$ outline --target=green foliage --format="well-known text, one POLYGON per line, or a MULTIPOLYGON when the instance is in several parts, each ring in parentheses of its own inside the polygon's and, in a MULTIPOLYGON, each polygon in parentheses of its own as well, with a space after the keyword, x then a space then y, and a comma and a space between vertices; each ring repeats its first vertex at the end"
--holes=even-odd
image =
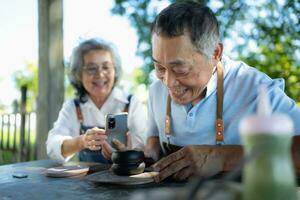
POLYGON ((151 36, 150 32, 151 24, 155 17, 157 13, 157 7, 151 7, 151 1, 145 0, 136 1, 134 0, 115 0, 115 5, 112 11, 115 14, 124 15, 128 16, 129 19, 132 26, 135 27, 138 35, 138 50, 137 55, 141 56, 144 60, 144 64, 142 70, 143 75, 140 75, 140 69, 136 72, 138 75, 137 77, 138 83, 143 83, 147 85, 149 84, 149 78, 148 74, 150 73, 153 68, 153 65, 151 57, 151 36))
MULTIPOLYGON (((20 160, 21 148, 20 129, 18 126, 16 130, 12 127, 10 127, 10 132, 8 132, 8 127, 6 126, 1 126, 3 136, 2 137, 2 142, 4 146, 4 149, 0 151, 0 165, 13 163, 22 161, 20 160), (16 148, 14 151, 12 150, 14 145, 14 139, 15 141, 16 148), (14 130, 17 134, 12 134, 13 132, 14 130)), ((36 133, 35 128, 31 128, 26 130, 29 131, 25 133, 25 134, 30 137, 25 137, 25 141, 26 147, 25 145, 24 151, 27 153, 26 158, 22 158, 22 159, 26 159, 26 161, 36 160, 35 152, 36 144, 36 133)))
POLYGON ((75 94, 75 90, 71 84, 68 77, 70 72, 70 63, 65 63, 65 71, 64 84, 65 88, 64 92, 65 92, 64 94, 64 98, 67 99, 74 98, 75 94))
MULTIPOLYGON (((27 88, 27 100, 26 111, 30 112, 34 110, 35 110, 36 101, 38 92, 38 69, 36 64, 32 63, 27 63, 24 70, 19 70, 15 72, 13 76, 17 88, 20 92, 22 86, 26 86, 27 88)), ((20 105, 20 100, 17 100, 14 102, 15 106, 20 105)), ((19 111, 18 109, 15 111, 19 111)))
POLYGON ((256 11, 256 16, 250 20, 248 18, 248 23, 256 24, 247 36, 243 36, 245 43, 244 43, 236 47, 240 53, 239 55, 242 60, 264 72, 273 78, 281 77, 285 79, 286 93, 298 102, 300 99, 300 64, 299 59, 300 53, 299 49, 300 45, 300 24, 299 20, 300 8, 300 3, 290 1, 286 1, 281 4, 276 1, 267 1, 261 5, 253 7, 252 10, 256 11), (256 43, 256 47, 251 50, 248 49, 249 43, 256 43), (241 49, 247 49, 246 51, 241 49))
MULTIPOLYGON (((290 0, 280 1, 268 0, 256 2, 252 1, 236 0, 197 0, 208 5, 215 12, 220 23, 221 38, 231 41, 235 45, 233 49, 237 57, 242 59, 250 65, 256 67, 273 78, 283 77, 286 82, 286 91, 288 95, 298 101, 300 101, 300 66, 299 61, 300 53, 299 49, 300 43, 300 24, 299 20, 300 10, 300 2, 290 0)), ((112 13, 128 17, 132 26, 136 28, 137 34, 139 38, 137 50, 137 54, 144 59, 144 65, 141 69, 137 69, 135 76, 137 83, 149 84, 149 74, 153 68, 151 56, 151 39, 150 26, 159 11, 173 1, 169 0, 162 1, 134 0, 115 0, 115 4, 112 10, 112 13)))
MULTIPOLYGON (((0 113, 2 113, 5 109, 5 108, 4 104, 0 101, 0 113)), ((0 84, 2 84, 1 81, 2 83, 2 78, 0 76, 0 84)))
MULTIPOLYGON (((38 92, 38 68, 36 64, 32 63, 27 63, 24 69, 16 71, 13 76, 16 86, 16 87, 20 92, 21 94, 21 87, 23 86, 27 86, 27 100, 26 111, 29 112, 35 111, 38 92)), ((74 94, 74 90, 71 85, 68 79, 67 74, 68 76, 67 69, 69 68, 66 68, 65 77, 65 98, 71 98, 74 94)), ((15 112, 20 112, 19 108, 20 102, 22 100, 14 100, 13 105, 15 112)))

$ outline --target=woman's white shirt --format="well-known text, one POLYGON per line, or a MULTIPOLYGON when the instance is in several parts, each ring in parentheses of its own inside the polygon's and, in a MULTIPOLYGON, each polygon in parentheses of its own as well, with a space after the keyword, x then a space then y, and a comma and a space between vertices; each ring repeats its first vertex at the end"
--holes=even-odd
MULTIPOLYGON (((58 120, 54 123, 54 127, 50 130, 48 134, 48 138, 46 143, 48 156, 53 159, 66 162, 75 155, 69 156, 65 158, 62 156, 61 147, 64 140, 79 136, 80 128, 80 123, 78 120, 76 112, 76 108, 73 100, 69 100, 64 103, 59 113, 58 120)), ((108 114, 113 114, 123 112, 128 101, 128 95, 119 89, 120 88, 115 87, 105 102, 99 110, 89 96, 87 102, 83 103, 80 103, 80 108, 82 113, 83 119, 83 125, 90 126, 105 127, 105 116, 108 114)), ((145 135, 146 119, 146 115, 145 110, 142 104, 136 97, 132 96, 130 103, 128 114, 128 127, 130 134, 132 142, 132 148, 144 149, 145 141, 146 137, 145 135)))

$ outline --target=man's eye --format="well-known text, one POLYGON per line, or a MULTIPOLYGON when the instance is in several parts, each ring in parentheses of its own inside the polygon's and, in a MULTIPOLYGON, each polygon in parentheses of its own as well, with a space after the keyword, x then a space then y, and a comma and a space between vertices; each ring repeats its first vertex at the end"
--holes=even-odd
POLYGON ((179 75, 184 75, 188 73, 190 71, 187 69, 175 69, 174 72, 175 73, 179 75))
POLYGON ((160 67, 156 67, 156 70, 161 73, 162 72, 166 71, 165 70, 165 68, 160 67))
POLYGON ((185 71, 177 71, 174 73, 179 74, 185 74, 189 72, 185 71))

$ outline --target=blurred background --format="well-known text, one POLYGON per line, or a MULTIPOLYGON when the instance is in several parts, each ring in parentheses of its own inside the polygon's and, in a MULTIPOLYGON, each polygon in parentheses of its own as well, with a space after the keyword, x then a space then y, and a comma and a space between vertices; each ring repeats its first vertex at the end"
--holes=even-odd
MULTIPOLYGON (((0 0, 0 22, 1 26, 0 37, 0 115, 0 165, 8 163, 38 159, 38 152, 45 142, 37 137, 36 121, 38 90, 39 64, 39 3, 43 0, 0 0), (40 148, 36 143, 41 143, 40 148)), ((300 100, 300 2, 295 0, 197 0, 201 2, 207 4, 216 14, 220 23, 221 35, 225 50, 225 54, 234 59, 241 59, 246 63, 264 72, 273 78, 283 77, 286 81, 285 92, 298 103, 300 100)), ((147 89, 154 77, 151 57, 150 34, 150 25, 157 13, 174 1, 162 0, 62 0, 62 16, 64 77, 64 99, 73 98, 73 91, 68 80, 68 64, 72 50, 81 40, 93 37, 99 37, 112 42, 116 45, 121 56, 124 72, 121 87, 136 94, 140 100, 147 104, 147 89)), ((47 135, 46 131, 39 134, 47 135)))

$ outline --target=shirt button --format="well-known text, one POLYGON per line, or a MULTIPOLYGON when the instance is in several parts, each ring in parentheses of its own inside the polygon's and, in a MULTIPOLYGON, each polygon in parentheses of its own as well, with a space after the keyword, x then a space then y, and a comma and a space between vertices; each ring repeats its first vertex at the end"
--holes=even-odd
POLYGON ((189 113, 189 116, 192 117, 193 115, 193 113, 189 113))

